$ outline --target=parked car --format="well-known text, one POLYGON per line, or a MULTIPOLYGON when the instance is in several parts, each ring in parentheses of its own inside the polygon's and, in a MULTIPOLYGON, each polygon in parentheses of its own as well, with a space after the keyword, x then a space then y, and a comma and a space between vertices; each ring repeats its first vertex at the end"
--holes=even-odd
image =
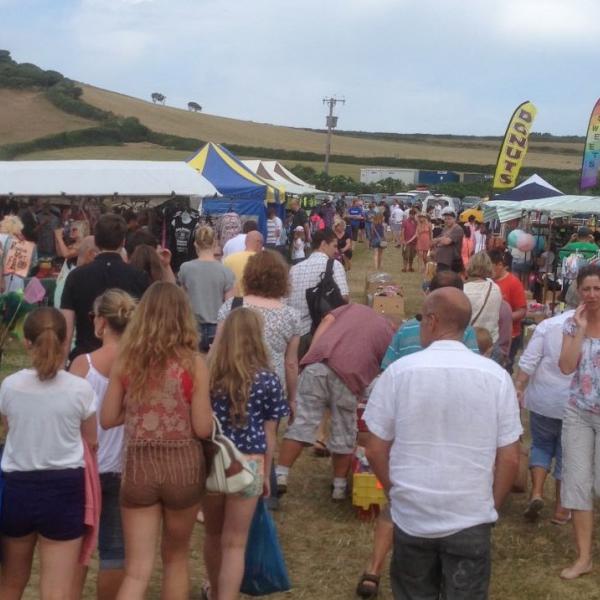
POLYGON ((463 210, 471 208, 475 208, 482 204, 482 198, 479 196, 465 196, 462 201, 462 206, 463 210))
POLYGON ((427 213, 428 208, 431 206, 435 206, 435 204, 439 204, 442 209, 448 206, 452 207, 458 217, 461 211, 461 204, 459 199, 439 194, 436 195, 429 195, 423 203, 422 208, 422 213, 427 213))

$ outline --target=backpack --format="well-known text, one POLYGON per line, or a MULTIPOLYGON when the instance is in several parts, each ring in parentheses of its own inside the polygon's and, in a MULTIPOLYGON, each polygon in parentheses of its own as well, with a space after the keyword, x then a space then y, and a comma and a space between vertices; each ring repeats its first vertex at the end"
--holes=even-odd
POLYGON ((306 289, 306 299, 312 321, 312 331, 315 331, 323 318, 331 311, 346 303, 333 276, 334 259, 328 259, 325 272, 321 274, 319 282, 313 287, 306 289))

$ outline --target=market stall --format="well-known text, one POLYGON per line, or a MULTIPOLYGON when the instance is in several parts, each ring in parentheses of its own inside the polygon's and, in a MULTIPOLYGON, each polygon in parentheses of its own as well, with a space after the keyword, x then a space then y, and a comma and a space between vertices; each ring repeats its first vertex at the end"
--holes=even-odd
POLYGON ((233 211, 240 215, 242 219, 256 219, 260 229, 266 237, 266 208, 268 204, 276 205, 280 213, 284 211, 285 190, 283 186, 268 183, 252 171, 240 160, 223 146, 210 142, 188 160, 188 165, 195 169, 215 186, 223 197, 218 199, 205 200, 202 204, 202 213, 217 216, 233 211))

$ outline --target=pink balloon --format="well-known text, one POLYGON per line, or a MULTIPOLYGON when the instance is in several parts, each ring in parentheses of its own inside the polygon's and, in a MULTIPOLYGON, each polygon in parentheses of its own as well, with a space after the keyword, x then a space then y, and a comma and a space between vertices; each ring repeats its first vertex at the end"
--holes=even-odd
POLYGON ((535 239, 531 234, 527 233, 522 233, 517 240, 517 246, 516 244, 517 249, 523 252, 528 252, 532 251, 535 246, 535 239))

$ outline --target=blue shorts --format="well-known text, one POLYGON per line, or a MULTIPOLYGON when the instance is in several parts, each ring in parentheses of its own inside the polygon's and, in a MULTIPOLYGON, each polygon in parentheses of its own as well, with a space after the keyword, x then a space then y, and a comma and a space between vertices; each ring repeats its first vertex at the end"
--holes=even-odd
POLYGON ((124 569, 125 554, 119 498, 121 478, 120 473, 101 473, 100 477, 102 496, 102 508, 101 512, 98 543, 99 565, 99 570, 124 569))
POLYGON ((0 533, 9 537, 20 538, 35 532, 48 539, 58 541, 68 541, 82 537, 84 533, 85 485, 83 468, 42 471, 14 472, 4 473, 5 483, 0 521, 0 533))
POLYGON ((541 467, 550 472, 553 457, 555 459, 553 476, 557 480, 561 481, 562 461, 562 447, 561 443, 562 423, 561 419, 550 418, 531 411, 530 412, 529 418, 532 441, 530 453, 529 467, 541 467))

